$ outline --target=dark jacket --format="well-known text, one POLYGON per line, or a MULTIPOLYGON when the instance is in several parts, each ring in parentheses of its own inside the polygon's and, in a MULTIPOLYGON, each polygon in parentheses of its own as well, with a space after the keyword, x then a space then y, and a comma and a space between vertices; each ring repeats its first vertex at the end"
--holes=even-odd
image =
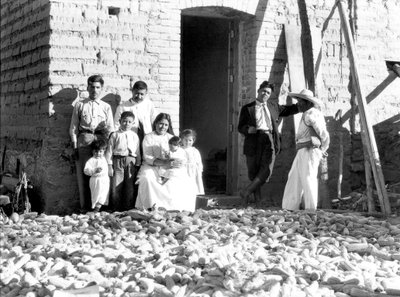
MULTIPOLYGON (((257 134, 249 134, 248 131, 249 126, 253 126, 256 127, 256 123, 255 110, 256 100, 250 103, 243 106, 241 110, 239 118, 238 131, 245 136, 243 151, 245 155, 254 155, 257 141, 257 134)), ((272 134, 274 142, 275 154, 279 153, 281 144, 278 126, 280 122, 280 118, 288 116, 295 114, 299 112, 297 104, 287 106, 285 105, 279 105, 277 101, 267 100, 267 106, 271 116, 271 120, 273 129, 272 134)))

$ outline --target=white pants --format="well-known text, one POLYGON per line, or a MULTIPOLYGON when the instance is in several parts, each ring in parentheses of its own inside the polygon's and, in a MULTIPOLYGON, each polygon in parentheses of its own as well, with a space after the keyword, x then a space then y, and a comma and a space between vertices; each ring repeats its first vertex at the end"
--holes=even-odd
POLYGON ((310 209, 314 210, 317 208, 318 198, 318 177, 317 179, 319 163, 322 157, 322 153, 320 149, 303 148, 298 150, 290 171, 288 176, 288 180, 285 187, 282 205, 282 209, 299 210, 302 197, 303 195, 305 209, 310 209))

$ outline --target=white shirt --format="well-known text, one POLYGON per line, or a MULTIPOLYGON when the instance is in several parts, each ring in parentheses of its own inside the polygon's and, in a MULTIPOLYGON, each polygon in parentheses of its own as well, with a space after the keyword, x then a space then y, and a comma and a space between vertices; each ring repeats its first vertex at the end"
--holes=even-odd
POLYGON ((77 142, 77 137, 79 133, 79 130, 89 130, 94 131, 98 129, 107 129, 109 133, 113 131, 112 114, 111 106, 107 103, 99 99, 93 100, 89 98, 77 102, 74 107, 71 119, 70 127, 69 131, 72 142, 77 142))
POLYGON ((305 112, 304 112, 297 131, 296 136, 296 143, 303 143, 307 142, 311 140, 311 133, 312 133, 311 129, 314 129, 321 141, 321 149, 324 153, 328 149, 330 140, 329 134, 326 128, 325 118, 320 110, 313 107, 305 112))
POLYGON ((272 131, 272 126, 270 113, 267 106, 267 103, 262 103, 257 100, 256 99, 255 112, 256 122, 256 126, 257 130, 268 130, 272 131))
POLYGON ((132 130, 137 133, 139 126, 139 121, 143 126, 144 134, 148 134, 148 133, 152 132, 152 124, 156 116, 155 109, 153 102, 147 97, 143 101, 139 102, 134 101, 132 98, 128 100, 121 103, 117 108, 114 117, 114 124, 115 130, 118 130, 120 125, 119 121, 122 113, 126 111, 131 111, 135 116, 134 124, 133 125, 132 130))
POLYGON ((118 130, 110 135, 107 151, 106 153, 106 157, 108 164, 112 164, 112 156, 116 155, 121 156, 131 156, 136 158, 136 165, 140 165, 141 161, 140 151, 139 138, 136 133, 130 130, 128 131, 118 130))
POLYGON ((142 157, 144 162, 149 165, 153 166, 154 160, 158 158, 160 159, 164 159, 166 155, 169 155, 169 147, 168 142, 172 135, 168 133, 161 135, 157 134, 155 131, 145 135, 143 142, 143 155, 142 157))

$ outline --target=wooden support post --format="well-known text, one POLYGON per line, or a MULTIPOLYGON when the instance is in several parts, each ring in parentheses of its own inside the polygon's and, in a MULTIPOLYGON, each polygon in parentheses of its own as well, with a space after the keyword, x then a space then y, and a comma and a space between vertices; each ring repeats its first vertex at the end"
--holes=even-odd
POLYGON ((386 190, 380 161, 373 130, 368 118, 366 110, 367 103, 365 98, 362 93, 362 88, 360 82, 357 65, 355 49, 354 43, 344 5, 345 0, 340 0, 338 3, 339 12, 341 19, 342 27, 348 51, 349 60, 350 60, 351 73, 354 87, 356 91, 356 95, 361 124, 365 130, 366 144, 377 190, 382 213, 386 215, 390 215, 391 211, 390 205, 386 190))
MULTIPOLYGON (((302 49, 301 42, 301 28, 300 26, 287 23, 284 27, 285 33, 286 44, 286 48, 288 59, 290 88, 291 92, 299 92, 306 87, 306 83, 305 79, 302 49)), ((297 133, 299 125, 301 118, 301 114, 296 114, 293 116, 294 122, 294 129, 295 133, 297 133)))
POLYGON ((366 195, 368 199, 368 212, 373 213, 375 213, 376 212, 374 199, 373 192, 372 181, 371 166, 366 152, 364 152, 364 165, 365 169, 366 187, 366 195))

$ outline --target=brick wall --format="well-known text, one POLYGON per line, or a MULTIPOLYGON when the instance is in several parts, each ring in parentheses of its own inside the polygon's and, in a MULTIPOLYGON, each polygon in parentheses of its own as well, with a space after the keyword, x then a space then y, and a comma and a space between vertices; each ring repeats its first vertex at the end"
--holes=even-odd
POLYGON ((17 0, 15 1, 1 1, 1 8, 1 124, 1 146, 2 154, 7 147, 5 163, 6 168, 15 174, 18 159, 21 163, 21 168, 25 168, 36 187, 40 190, 43 178, 43 171, 38 169, 43 168, 44 140, 47 131, 48 111, 48 97, 49 47, 49 14, 50 6, 48 1, 34 0, 17 0))

